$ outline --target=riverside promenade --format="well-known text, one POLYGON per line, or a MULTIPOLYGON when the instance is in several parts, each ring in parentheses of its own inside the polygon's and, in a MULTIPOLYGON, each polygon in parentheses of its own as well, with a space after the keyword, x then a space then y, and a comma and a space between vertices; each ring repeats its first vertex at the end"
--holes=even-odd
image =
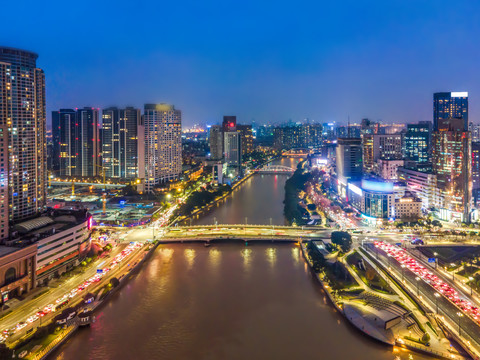
MULTIPOLYGON (((346 256, 339 260, 346 268, 357 284, 348 290, 361 295, 341 296, 325 282, 322 276, 313 270, 313 264, 309 258, 305 244, 301 243, 302 255, 336 309, 340 311, 353 326, 370 337, 389 346, 396 346, 444 359, 467 359, 457 352, 450 350, 450 343, 440 328, 433 323, 415 307, 409 304, 395 284, 388 284, 396 290, 394 295, 374 293, 364 282, 345 260, 346 256), (413 341, 415 336, 422 338, 427 333, 429 337, 428 346, 417 341, 413 341), (409 305, 406 310, 405 305, 399 306, 399 299, 409 305), (393 322, 392 326, 386 327, 388 322, 393 322), (431 325, 423 327, 419 322, 431 325), (416 321, 411 320, 416 317, 416 321)), ((377 272, 381 277, 385 276, 381 270, 377 268, 377 272)))

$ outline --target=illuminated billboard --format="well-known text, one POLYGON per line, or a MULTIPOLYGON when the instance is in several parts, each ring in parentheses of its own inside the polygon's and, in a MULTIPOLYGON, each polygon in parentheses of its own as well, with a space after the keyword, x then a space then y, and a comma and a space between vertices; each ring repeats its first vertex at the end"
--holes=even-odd
POLYGON ((393 182, 383 182, 372 180, 362 180, 361 186, 363 190, 379 192, 386 193, 392 193, 393 191, 393 182))

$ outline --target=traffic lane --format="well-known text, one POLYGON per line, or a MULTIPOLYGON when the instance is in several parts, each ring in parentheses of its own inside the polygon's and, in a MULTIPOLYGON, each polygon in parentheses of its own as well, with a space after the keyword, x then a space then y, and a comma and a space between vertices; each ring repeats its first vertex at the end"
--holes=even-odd
MULTIPOLYGON (((404 270, 404 278, 409 284, 416 294, 417 284, 418 283, 419 290, 421 295, 428 298, 433 306, 435 311, 435 305, 436 299, 434 295, 437 291, 422 279, 418 281, 416 279, 417 276, 412 272, 406 268, 404 270)), ((458 324, 458 317, 457 313, 462 311, 454 305, 448 300, 443 295, 438 298, 439 310, 442 310, 442 315, 448 316, 454 324, 458 324)), ((480 328, 479 324, 466 315, 465 314, 460 320, 461 324, 462 333, 465 332, 479 344, 480 328)), ((402 274, 402 269, 399 262, 392 257, 388 257, 383 251, 376 248, 372 244, 368 244, 375 254, 370 253, 371 255, 376 256, 376 250, 378 250, 378 258, 385 264, 389 264, 401 278, 402 274)))
MULTIPOLYGON (((31 300, 21 307, 16 309, 7 317, 0 321, 0 329, 4 330, 9 329, 21 322, 25 321, 29 317, 41 310, 46 306, 50 304, 54 304, 57 299, 60 298, 85 282, 89 278, 95 275, 97 271, 97 267, 104 262, 111 263, 114 257, 126 247, 122 245, 113 249, 108 257, 100 258, 97 260, 83 273, 76 275, 72 278, 66 280, 60 284, 44 297, 42 296, 36 299, 31 300)), ((40 322, 39 320, 37 326, 40 322)))

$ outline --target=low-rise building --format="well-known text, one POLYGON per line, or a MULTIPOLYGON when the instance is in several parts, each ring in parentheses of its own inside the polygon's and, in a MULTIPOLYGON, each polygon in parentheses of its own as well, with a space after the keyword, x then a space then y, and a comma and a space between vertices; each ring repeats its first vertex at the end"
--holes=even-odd
POLYGON ((37 244, 27 244, 24 246, 0 246, 0 293, 1 297, 0 302, 2 305, 10 299, 15 296, 21 295, 28 292, 36 287, 36 266, 37 244))
POLYGON ((411 193, 406 193, 403 197, 399 199, 395 199, 395 217, 398 221, 399 219, 404 220, 414 220, 420 218, 422 214, 421 210, 422 206, 422 200, 417 197, 411 193))
POLYGON ((85 210, 79 211, 57 210, 51 212, 51 216, 43 216, 13 225, 12 238, 5 243, 10 246, 24 246, 27 244, 35 244, 38 250, 36 257, 36 283, 40 284, 56 275, 60 274, 79 264, 79 260, 86 255, 90 248, 90 239, 91 217, 85 210))
POLYGON ((440 199, 439 191, 436 186, 436 175, 430 172, 424 172, 400 167, 398 170, 399 179, 405 182, 407 186, 407 190, 415 194, 422 202, 422 209, 429 209, 433 207, 439 207, 440 199))

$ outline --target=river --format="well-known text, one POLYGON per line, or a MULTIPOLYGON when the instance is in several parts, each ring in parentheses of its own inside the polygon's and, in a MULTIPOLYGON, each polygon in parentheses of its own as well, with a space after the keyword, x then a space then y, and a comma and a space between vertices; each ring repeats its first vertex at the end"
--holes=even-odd
MULTIPOLYGON (((209 360, 242 359, 303 359, 325 359, 386 360, 427 359, 416 354, 395 351, 366 337, 351 326, 332 306, 302 259, 299 247, 292 244, 259 244, 223 243, 207 248, 199 244, 161 244, 141 271, 124 286, 97 314, 96 322, 86 329, 82 329, 62 346, 52 357, 58 360, 202 359, 209 360)), ((214 223, 242 223, 246 216, 249 223, 269 224, 271 217, 274 224, 283 224, 283 190, 286 175, 255 175, 250 179, 228 199, 196 222, 201 224, 214 223)), ((281 159, 277 163, 295 165, 292 159, 281 159)))

